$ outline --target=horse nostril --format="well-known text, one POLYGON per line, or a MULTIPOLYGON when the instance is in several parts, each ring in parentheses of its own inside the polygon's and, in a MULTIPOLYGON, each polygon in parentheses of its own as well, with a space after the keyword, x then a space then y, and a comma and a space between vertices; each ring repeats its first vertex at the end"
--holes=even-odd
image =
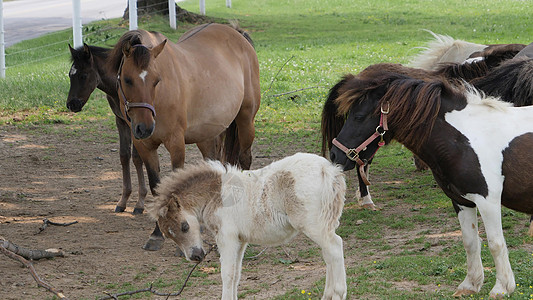
POLYGON ((335 161, 336 156, 334 152, 331 151, 330 154, 330 159, 332 162, 336 162, 335 161))
POLYGON ((205 256, 205 253, 202 248, 200 248, 194 247, 192 250, 192 255, 191 253, 190 259, 193 261, 202 261, 205 256))
POLYGON ((83 107, 82 102, 78 99, 73 99, 69 101, 67 101, 67 107, 70 111, 74 112, 78 112, 81 111, 82 107, 83 107))

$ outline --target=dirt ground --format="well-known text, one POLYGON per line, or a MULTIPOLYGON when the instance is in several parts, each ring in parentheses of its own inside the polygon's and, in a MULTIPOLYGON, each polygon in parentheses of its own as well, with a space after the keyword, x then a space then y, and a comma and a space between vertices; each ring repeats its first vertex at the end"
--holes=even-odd
MULTIPOLYGON (((41 127, 20 129, 15 126, 0 126, 0 236, 22 247, 34 249, 60 248, 67 253, 66 257, 35 261, 34 265, 39 277, 72 299, 105 297, 104 292, 115 293, 121 286, 131 290, 145 287, 151 282, 162 282, 171 283, 188 272, 193 265, 174 255, 176 248, 172 241, 167 241, 163 249, 156 252, 144 251, 141 247, 154 228, 154 223, 145 215, 131 215, 138 193, 133 193, 125 213, 114 213, 114 208, 121 195, 121 170, 118 153, 118 142, 112 142, 68 134, 67 125, 58 124, 41 127), (49 226, 39 234, 39 229, 45 218, 55 222, 80 222, 67 227, 49 226)), ((318 255, 287 265, 281 263, 271 264, 271 260, 294 260, 299 250, 316 246, 304 237, 299 237, 290 246, 265 249, 256 259, 246 259, 239 291, 255 290, 253 297, 257 299, 270 298, 294 288, 311 289, 314 282, 325 276, 325 266, 318 255)), ((38 287, 27 269, 23 268, 20 263, 0 254, 0 299, 43 299, 52 298, 52 294, 38 287)), ((219 270, 214 270, 212 262, 218 262, 218 254, 212 252, 199 267, 207 278, 192 278, 182 295, 188 299, 215 299, 221 296, 221 282, 219 270)), ((255 156, 252 168, 258 168, 271 162, 273 158, 259 155, 261 149, 254 149, 255 156)), ((162 146, 160 152, 162 175, 170 171, 168 154, 162 146)), ((200 159, 199 151, 193 146, 188 146, 187 163, 200 159)), ((182 284, 175 284, 158 290, 162 292, 178 291, 182 284)), ((113 130, 102 126, 103 136, 116 134, 113 130)), ((135 171, 132 164, 132 182, 135 190, 137 186, 135 171)), ((252 253, 258 253, 265 248, 256 246, 252 253)))

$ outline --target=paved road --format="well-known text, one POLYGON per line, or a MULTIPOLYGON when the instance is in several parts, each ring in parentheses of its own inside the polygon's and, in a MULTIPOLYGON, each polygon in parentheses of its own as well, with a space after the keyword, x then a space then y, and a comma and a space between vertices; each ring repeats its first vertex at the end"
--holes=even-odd
MULTIPOLYGON (((37 37, 47 33, 72 27, 72 0, 16 0, 3 3, 4 9, 4 25, 6 48, 20 41, 37 37)), ((127 0, 81 0, 81 9, 82 23, 85 24, 95 20, 114 18, 121 17, 127 5, 127 0)))

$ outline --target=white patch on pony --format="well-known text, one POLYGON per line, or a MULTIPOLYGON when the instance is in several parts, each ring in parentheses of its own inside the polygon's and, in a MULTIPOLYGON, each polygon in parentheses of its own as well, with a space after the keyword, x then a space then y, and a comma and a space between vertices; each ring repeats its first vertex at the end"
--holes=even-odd
POLYGON ((144 83, 145 81, 145 79, 148 73, 146 70, 143 70, 139 75, 139 76, 143 81, 144 83))
POLYGON ((77 72, 77 70, 73 64, 69 73, 69 76, 72 76, 76 74, 77 72))

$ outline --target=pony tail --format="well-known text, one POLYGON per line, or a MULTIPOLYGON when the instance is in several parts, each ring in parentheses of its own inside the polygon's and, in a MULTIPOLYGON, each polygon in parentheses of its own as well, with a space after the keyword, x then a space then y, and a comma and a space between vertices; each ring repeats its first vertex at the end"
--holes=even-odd
POLYGON ((332 141, 338 134, 341 130, 345 122, 345 115, 339 115, 337 111, 338 107, 335 101, 339 96, 339 91, 346 83, 348 81, 353 78, 353 75, 349 74, 343 77, 336 85, 331 88, 329 92, 328 97, 324 105, 322 113, 321 126, 322 137, 321 154, 325 157, 327 152, 332 146, 332 141))
POLYGON ((240 33, 251 45, 255 50, 255 46, 253 42, 253 41, 247 31, 243 30, 240 26, 238 20, 230 20, 229 22, 231 27, 240 33))
POLYGON ((340 223, 339 221, 344 207, 346 188, 345 175, 339 167, 329 165, 328 168, 323 168, 322 189, 322 193, 321 197, 322 201, 320 217, 327 226, 323 228, 325 234, 326 233, 336 229, 340 223))
POLYGON ((233 120, 229 127, 226 129, 224 141, 223 154, 223 159, 224 163, 232 165, 238 165, 238 160, 240 152, 240 144, 238 136, 238 129, 235 120, 233 120))

